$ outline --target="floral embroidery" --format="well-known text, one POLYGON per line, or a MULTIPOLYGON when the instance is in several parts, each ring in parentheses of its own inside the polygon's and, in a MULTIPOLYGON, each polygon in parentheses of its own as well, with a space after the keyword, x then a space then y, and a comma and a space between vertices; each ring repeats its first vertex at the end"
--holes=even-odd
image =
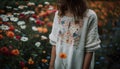
POLYGON ((75 20, 73 19, 68 19, 70 18, 65 19, 64 17, 61 19, 59 19, 59 24, 60 30, 59 28, 58 35, 60 39, 61 37, 62 41, 63 42, 69 44, 75 44, 72 46, 77 46, 77 45, 79 42, 81 33, 81 29, 83 25, 83 23, 81 19, 79 23, 75 23, 75 20))

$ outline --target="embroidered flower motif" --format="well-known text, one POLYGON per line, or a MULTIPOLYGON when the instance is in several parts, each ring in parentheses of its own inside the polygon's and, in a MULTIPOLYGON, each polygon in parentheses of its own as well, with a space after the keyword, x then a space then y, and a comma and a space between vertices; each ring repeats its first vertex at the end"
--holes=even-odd
POLYGON ((66 22, 62 21, 61 20, 61 24, 64 24, 66 22))
POLYGON ((77 35, 74 31, 73 36, 74 37, 78 36, 77 35))
POLYGON ((67 57, 66 53, 60 53, 59 57, 60 55, 60 58, 64 59, 68 58, 67 57))

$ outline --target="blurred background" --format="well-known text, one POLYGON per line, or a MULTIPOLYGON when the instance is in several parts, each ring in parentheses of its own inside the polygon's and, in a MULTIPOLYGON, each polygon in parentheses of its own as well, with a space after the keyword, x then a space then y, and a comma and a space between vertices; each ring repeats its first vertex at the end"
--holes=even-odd
MULTIPOLYGON (((51 50, 51 46, 49 43, 49 41, 48 36, 51 31, 54 15, 55 12, 57 8, 56 7, 56 0, 10 0, 0 0, 0 69, 48 69, 49 65, 51 50)), ((95 68, 96 69, 120 69, 120 1, 118 0, 89 0, 88 3, 90 8, 92 9, 97 13, 98 17, 98 23, 100 38, 102 41, 100 50, 96 51, 95 68)))

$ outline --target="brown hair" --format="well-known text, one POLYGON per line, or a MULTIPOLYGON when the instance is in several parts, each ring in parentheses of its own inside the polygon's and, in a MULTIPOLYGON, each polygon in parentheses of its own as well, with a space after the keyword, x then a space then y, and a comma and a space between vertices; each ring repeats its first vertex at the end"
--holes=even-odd
POLYGON ((64 16, 66 11, 68 11, 73 14, 75 18, 80 19, 78 18, 83 18, 85 13, 86 12, 88 8, 87 3, 85 0, 57 0, 57 6, 59 13, 58 11, 58 15, 61 17, 64 16))

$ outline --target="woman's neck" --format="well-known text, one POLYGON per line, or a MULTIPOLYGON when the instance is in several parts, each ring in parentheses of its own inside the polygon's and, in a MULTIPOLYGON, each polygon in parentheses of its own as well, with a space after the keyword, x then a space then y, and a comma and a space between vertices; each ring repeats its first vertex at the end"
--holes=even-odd
POLYGON ((69 11, 66 11, 65 14, 65 16, 71 17, 75 16, 69 11))

